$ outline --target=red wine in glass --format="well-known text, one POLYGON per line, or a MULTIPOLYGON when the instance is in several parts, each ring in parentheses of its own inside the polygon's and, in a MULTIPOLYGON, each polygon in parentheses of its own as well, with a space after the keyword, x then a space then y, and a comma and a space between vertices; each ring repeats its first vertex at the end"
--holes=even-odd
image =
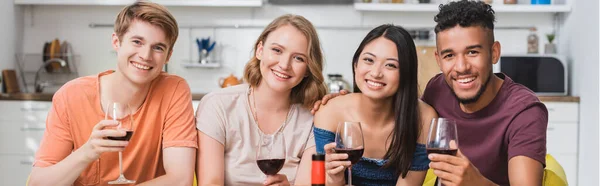
POLYGON ((438 154, 442 154, 456 156, 458 149, 449 149, 433 148, 427 148, 426 150, 428 155, 429 154, 434 153, 438 154))
POLYGON ((286 159, 264 159, 262 160, 257 160, 257 163, 259 168, 264 174, 269 175, 275 175, 280 171, 284 164, 285 160, 286 159))
POLYGON ((286 155, 286 148, 283 133, 279 132, 273 134, 265 134, 261 136, 256 156, 256 161, 259 168, 265 175, 276 175, 282 168, 285 163, 286 155))
POLYGON ((107 138, 111 140, 127 141, 129 141, 133 133, 133 131, 126 131, 126 135, 124 136, 117 137, 113 136, 108 136, 107 138))
POLYGON ((334 149, 336 153, 344 153, 348 154, 348 159, 345 161, 350 161, 352 165, 356 164, 360 159, 363 155, 364 151, 364 148, 356 149, 348 149, 336 148, 334 149))
MULTIPOLYGON (((458 141, 457 130, 455 121, 445 118, 433 118, 430 126, 427 140, 426 149, 427 153, 430 154, 432 153, 449 155, 456 156, 458 149, 458 141)), ((436 181, 438 186, 442 186, 441 182, 438 177, 436 181)))

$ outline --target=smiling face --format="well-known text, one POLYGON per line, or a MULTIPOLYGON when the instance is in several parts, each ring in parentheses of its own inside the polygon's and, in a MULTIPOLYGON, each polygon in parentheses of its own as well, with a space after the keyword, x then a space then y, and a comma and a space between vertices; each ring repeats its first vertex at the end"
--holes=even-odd
POLYGON ((480 26, 461 27, 457 26, 439 32, 436 39, 437 43, 436 59, 445 77, 445 80, 459 101, 464 104, 473 103, 477 101, 485 90, 492 75, 492 65, 498 61, 500 50, 499 43, 490 38, 491 31, 480 26))
POLYGON ((385 99, 391 97, 396 94, 399 86, 400 79, 398 52, 396 44, 390 40, 384 37, 380 37, 365 45, 355 65, 355 80, 356 84, 362 93, 368 97, 376 99, 385 99))
POLYGON ((116 33, 112 35, 112 44, 114 49, 117 53, 118 67, 118 71, 128 80, 135 84, 141 85, 148 84, 158 76, 169 59, 172 50, 168 48, 168 41, 164 31, 159 27, 143 21, 133 20, 130 25, 127 32, 119 39, 116 33))
POLYGON ((278 92, 287 92, 300 83, 307 74, 308 52, 308 41, 306 36, 300 31, 293 26, 289 25, 283 25, 272 32, 268 35, 264 42, 260 42, 257 47, 256 54, 256 58, 260 60, 260 71, 262 78, 259 86, 266 86, 278 92))

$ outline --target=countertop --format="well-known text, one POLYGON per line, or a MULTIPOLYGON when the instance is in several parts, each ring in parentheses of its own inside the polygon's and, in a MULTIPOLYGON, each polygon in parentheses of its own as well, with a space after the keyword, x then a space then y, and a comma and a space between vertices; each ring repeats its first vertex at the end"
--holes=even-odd
MULTIPOLYGON (((17 93, 15 94, 0 94, 0 100, 19 100, 40 101, 51 101, 52 99, 53 94, 49 93, 17 93)), ((576 96, 539 96, 539 99, 543 102, 579 102, 580 98, 576 96)), ((205 93, 192 93, 192 100, 201 100, 205 93)))
MULTIPOLYGON (((0 100, 21 100, 26 101, 24 100, 31 101, 52 101, 53 93, 17 93, 11 94, 1 93, 0 96, 0 100)), ((192 99, 195 100, 199 100, 206 94, 202 93, 193 93, 192 95, 192 99)))

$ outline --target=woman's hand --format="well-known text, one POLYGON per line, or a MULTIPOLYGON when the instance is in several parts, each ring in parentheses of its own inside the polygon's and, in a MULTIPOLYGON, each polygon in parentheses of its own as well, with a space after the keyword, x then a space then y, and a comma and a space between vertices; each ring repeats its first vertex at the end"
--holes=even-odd
POLYGON ((345 182, 344 171, 347 167, 351 166, 351 162, 347 160, 349 155, 345 153, 334 153, 334 149, 336 145, 334 141, 324 146, 324 149, 326 153, 325 160, 325 165, 327 176, 326 181, 328 185, 343 185, 345 182))
POLYGON ((273 186, 290 186, 290 184, 288 180, 286 175, 282 174, 277 174, 275 175, 267 175, 267 177, 264 183, 264 185, 273 186))

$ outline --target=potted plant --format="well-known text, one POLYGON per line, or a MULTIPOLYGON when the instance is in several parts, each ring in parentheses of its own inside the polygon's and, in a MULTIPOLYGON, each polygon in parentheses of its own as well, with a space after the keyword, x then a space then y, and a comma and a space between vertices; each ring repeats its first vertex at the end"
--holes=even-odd
POLYGON ((549 43, 545 44, 545 48, 544 53, 547 54, 556 54, 556 46, 553 42, 553 41, 555 38, 555 34, 551 33, 553 34, 546 34, 547 40, 548 38, 548 42, 549 43))

